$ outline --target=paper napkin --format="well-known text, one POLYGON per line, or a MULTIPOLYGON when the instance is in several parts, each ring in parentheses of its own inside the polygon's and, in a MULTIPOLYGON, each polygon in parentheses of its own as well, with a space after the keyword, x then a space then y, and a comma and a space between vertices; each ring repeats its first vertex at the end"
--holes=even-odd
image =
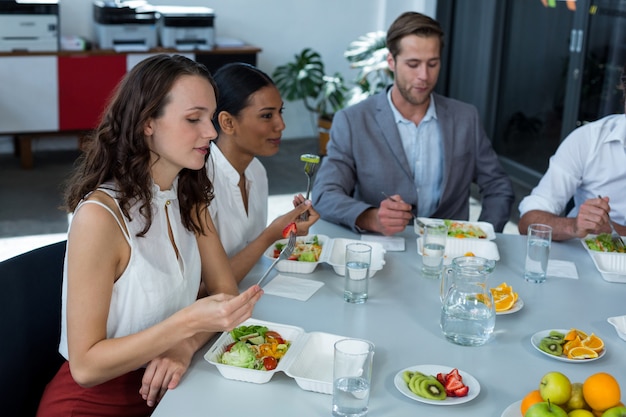
POLYGON ((280 274, 278 274, 268 283, 263 288, 265 294, 274 295, 304 301, 308 300, 316 291, 324 285, 323 282, 307 279, 297 278, 280 274))
POLYGON ((361 234, 361 240, 364 241, 377 242, 381 244, 386 251, 405 251, 405 238, 400 236, 387 236, 368 234, 361 234))
POLYGON ((548 261, 547 272, 546 276, 557 277, 575 279, 579 279, 576 266, 574 262, 559 260, 555 260, 551 259, 548 261))

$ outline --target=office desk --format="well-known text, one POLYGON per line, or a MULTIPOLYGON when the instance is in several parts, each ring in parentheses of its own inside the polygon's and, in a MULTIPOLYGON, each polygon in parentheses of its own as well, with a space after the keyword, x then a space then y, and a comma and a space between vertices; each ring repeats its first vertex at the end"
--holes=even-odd
MULTIPOLYGON (((462 347, 445 340, 439 327, 440 303, 439 282, 423 278, 420 273, 421 259, 416 253, 416 237, 411 227, 402 234, 406 239, 406 251, 385 253, 386 265, 370 280, 370 298, 364 305, 353 305, 342 301, 343 281, 327 264, 320 264, 308 278, 322 281, 326 284, 306 302, 266 295, 257 304, 253 316, 258 319, 299 326, 308 331, 319 331, 371 340, 376 345, 369 416, 429 416, 498 417, 511 404, 519 400, 529 391, 538 387, 541 376, 550 371, 562 371, 573 382, 582 382, 593 373, 603 371, 615 376, 626 392, 626 346, 606 320, 610 316, 625 314, 626 285, 604 282, 579 240, 552 244, 551 259, 575 261, 580 279, 550 278, 543 284, 527 284, 522 277, 526 240, 524 236, 498 234, 496 241, 501 257, 490 280, 491 287, 505 281, 514 287, 524 302, 524 308, 514 314, 497 316, 494 334, 488 343, 479 347, 462 347), (454 406, 427 405, 407 398, 396 389, 393 382, 395 374, 406 367, 421 364, 436 364, 459 368, 473 375, 482 386, 478 397, 467 403, 454 406), (606 353, 600 360, 583 363, 566 363, 550 358, 535 350, 530 343, 531 335, 540 330, 572 327, 595 333, 605 341, 606 353)), ((222 377, 216 367, 202 359, 208 345, 198 352, 190 369, 178 388, 167 393, 155 411, 154 417, 225 415, 302 416, 330 416, 331 396, 301 390, 294 380, 279 372, 265 385, 228 380, 222 377)), ((359 238, 348 230, 322 221, 314 226, 313 232, 334 237, 359 238)), ((270 262, 263 259, 242 283, 242 289, 254 283, 270 262)))

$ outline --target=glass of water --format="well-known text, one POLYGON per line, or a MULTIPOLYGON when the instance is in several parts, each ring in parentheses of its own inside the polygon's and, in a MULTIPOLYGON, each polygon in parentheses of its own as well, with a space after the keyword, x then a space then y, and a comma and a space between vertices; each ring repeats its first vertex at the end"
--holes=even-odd
POLYGON ((367 415, 370 392, 374 347, 371 342, 359 339, 341 339, 334 344, 333 381, 332 414, 336 417, 359 417, 367 415))
POLYGON ((550 250, 552 234, 552 227, 542 224, 532 224, 528 226, 527 239, 527 251, 525 265, 524 277, 527 281, 535 283, 543 283, 546 279, 547 268, 550 250))
POLYGON ((365 303, 368 297, 368 292, 369 270, 371 259, 371 253, 372 249, 370 245, 359 243, 351 243, 346 246, 345 260, 346 262, 345 277, 344 300, 351 303, 365 303))
POLYGON ((422 273, 427 278, 433 278, 437 279, 441 277, 443 266, 443 262, 448 231, 446 223, 442 220, 431 220, 425 224, 424 231, 422 238, 422 273))

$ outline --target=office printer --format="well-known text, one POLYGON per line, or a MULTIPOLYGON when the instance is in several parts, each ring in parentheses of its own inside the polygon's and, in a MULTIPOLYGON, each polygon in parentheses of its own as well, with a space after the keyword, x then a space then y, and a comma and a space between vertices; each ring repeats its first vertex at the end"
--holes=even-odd
POLYGON ((157 25, 161 46, 168 48, 172 48, 183 51, 198 49, 199 50, 209 50, 213 48, 215 43, 214 24, 214 19, 215 15, 213 9, 206 7, 174 6, 154 6, 160 16, 157 25))
POLYGON ((0 51, 5 52, 21 51, 32 52, 56 52, 59 48, 59 9, 58 0, 0 0, 0 51))
POLYGON ((133 1, 119 1, 95 0, 93 5, 96 39, 101 49, 114 49, 119 52, 128 51, 145 51, 157 47, 157 31, 156 26, 158 15, 153 6, 144 1, 139 0, 133 1))

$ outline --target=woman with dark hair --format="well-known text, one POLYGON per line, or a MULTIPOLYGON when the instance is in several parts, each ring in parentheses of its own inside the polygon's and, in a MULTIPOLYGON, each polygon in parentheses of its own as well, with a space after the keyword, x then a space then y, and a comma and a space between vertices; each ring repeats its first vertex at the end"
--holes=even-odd
POLYGON ((269 76, 254 66, 242 63, 233 63, 220 68, 215 74, 215 80, 220 92, 214 121, 219 137, 211 143, 210 156, 207 162, 208 174, 215 188, 215 197, 209 208, 218 233, 230 260, 236 280, 242 280, 271 244, 282 237, 282 231, 290 222, 296 222, 298 235, 307 235, 310 226, 318 220, 319 216, 301 194, 294 197, 294 209, 271 222, 267 228, 268 198, 268 183, 266 170, 256 156, 270 156, 278 153, 282 132, 286 128, 282 117, 283 103, 278 90, 269 76), (309 220, 299 220, 299 215, 309 210, 309 220))
POLYGON ((254 305, 263 292, 255 285, 241 295, 207 208, 213 196, 205 167, 210 142, 217 135, 212 123, 217 93, 214 82, 204 66, 181 56, 156 55, 140 62, 124 78, 108 106, 94 135, 90 139, 66 190, 66 206, 73 216, 68 235, 64 273, 60 352, 67 360, 47 387, 39 407, 38 416, 83 415, 114 416, 147 416, 166 390, 175 388, 186 370, 194 353, 217 332, 229 330, 251 316, 254 305), (201 280, 210 296, 196 300, 201 280))

